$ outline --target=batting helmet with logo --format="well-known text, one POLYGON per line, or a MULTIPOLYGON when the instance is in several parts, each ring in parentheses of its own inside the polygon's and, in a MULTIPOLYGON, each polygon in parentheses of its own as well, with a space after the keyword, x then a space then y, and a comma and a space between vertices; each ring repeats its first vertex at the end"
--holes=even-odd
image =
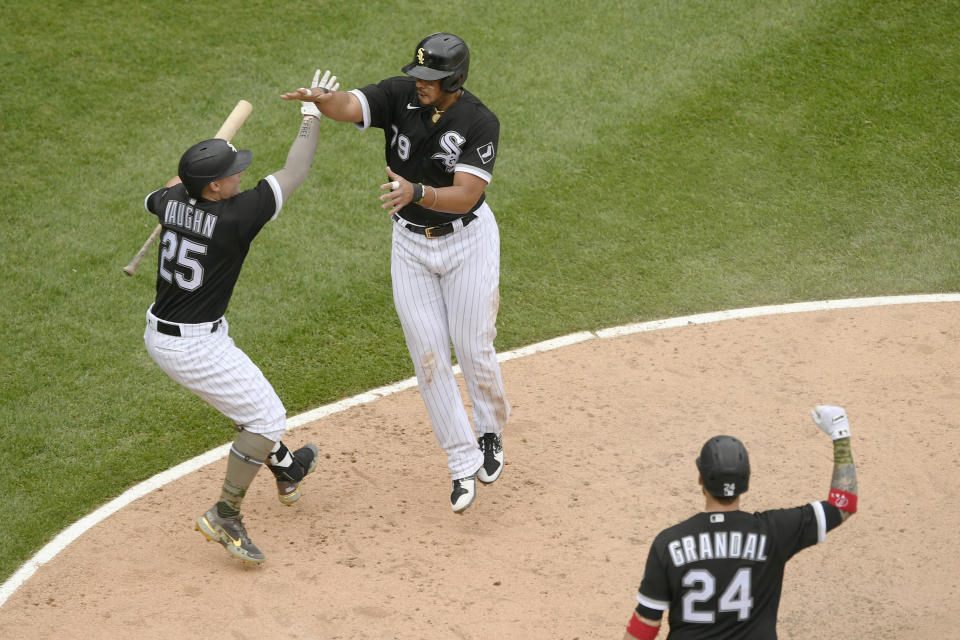
POLYGON ((722 435, 713 437, 704 444, 696 463, 706 491, 715 497, 732 497, 748 491, 750 469, 748 454, 742 442, 734 437, 722 435))
POLYGON ((469 63, 469 52, 466 43, 459 37, 453 34, 440 32, 429 35, 420 41, 415 50, 413 61, 402 68, 403 72, 413 77, 425 80, 442 80, 440 89, 451 94, 461 88, 467 79, 469 63))
POLYGON ((194 145, 183 154, 179 162, 178 173, 190 196, 199 198, 205 186, 213 181, 239 173, 248 167, 252 159, 252 152, 248 150, 238 150, 225 140, 216 138, 206 140, 194 145))

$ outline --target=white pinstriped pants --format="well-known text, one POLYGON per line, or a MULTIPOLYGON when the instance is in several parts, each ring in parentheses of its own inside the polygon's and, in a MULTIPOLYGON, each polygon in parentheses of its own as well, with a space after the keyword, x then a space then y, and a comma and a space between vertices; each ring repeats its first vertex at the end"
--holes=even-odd
POLYGON ((221 324, 216 332, 210 333, 210 322, 199 325, 179 324, 183 337, 169 336, 156 331, 156 318, 148 309, 144 340, 149 355, 170 378, 198 396, 247 431, 261 434, 277 442, 286 427, 286 410, 272 386, 260 370, 243 351, 238 348, 228 333, 228 324, 225 318, 221 318, 221 324))
POLYGON ((419 390, 425 404, 438 444, 446 451, 452 480, 471 475, 482 465, 483 457, 477 442, 478 436, 486 432, 501 433, 510 412, 494 347, 499 301, 500 238, 497 225, 491 209, 484 203, 475 213, 479 216, 464 228, 457 220, 458 230, 448 235, 431 239, 394 224, 391 263, 394 301, 417 377, 419 390), (452 368, 450 346, 452 342, 473 408, 473 423, 471 427, 452 368))

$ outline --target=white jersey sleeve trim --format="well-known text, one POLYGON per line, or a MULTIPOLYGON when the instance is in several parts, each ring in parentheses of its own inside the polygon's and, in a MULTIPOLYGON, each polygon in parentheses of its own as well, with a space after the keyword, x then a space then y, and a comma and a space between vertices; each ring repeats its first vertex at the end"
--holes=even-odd
POLYGON ((462 172, 477 176, 489 184, 492 180, 492 176, 490 173, 471 165, 461 164, 457 164, 455 167, 455 172, 462 172))
POLYGON ((266 176, 265 180, 270 186, 273 192, 275 198, 276 206, 275 212, 269 221, 272 221, 276 219, 283 205, 283 195, 282 190, 277 180, 273 174, 266 176))
POLYGON ((143 206, 144 204, 144 209, 148 212, 152 214, 153 212, 148 209, 147 203, 150 197, 155 193, 161 189, 157 189, 149 193, 144 199, 143 206))
POLYGON ((638 591, 637 598, 638 603, 648 608, 661 611, 666 611, 669 607, 669 602, 648 598, 638 591))
POLYGON ((358 89, 354 89, 349 92, 356 96, 360 101, 363 117, 363 121, 359 123, 355 123, 356 127, 361 130, 364 130, 370 127, 371 117, 369 104, 364 93, 358 89))
POLYGON ((818 501, 810 503, 817 521, 817 529, 818 543, 821 543, 825 541, 827 532, 826 523, 826 516, 822 504, 818 501))

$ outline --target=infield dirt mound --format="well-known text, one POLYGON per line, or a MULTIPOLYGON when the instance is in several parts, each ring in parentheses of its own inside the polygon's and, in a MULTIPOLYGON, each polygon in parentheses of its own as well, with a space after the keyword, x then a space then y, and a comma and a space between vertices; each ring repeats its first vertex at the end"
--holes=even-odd
POLYGON ((749 449, 754 475, 742 505, 748 510, 793 506, 825 498, 832 468, 832 447, 807 414, 815 404, 843 404, 850 417, 860 488, 860 513, 788 564, 780 613, 780 638, 946 638, 960 629, 960 561, 957 554, 960 397, 960 304, 935 303, 802 313, 689 326, 587 342, 505 362, 502 370, 514 413, 504 435, 506 468, 496 484, 480 487, 476 502, 460 517, 448 505, 449 479, 416 388, 298 427, 284 438, 291 446, 316 441, 323 456, 299 503, 290 508, 279 505, 270 474, 260 474, 245 502, 246 528, 268 558, 261 568, 240 564, 193 529, 194 519, 218 497, 225 459, 167 485, 100 523, 45 565, 0 608, 0 636, 6 640, 56 638, 244 638, 565 639, 620 638, 631 612, 649 544, 657 532, 702 508, 694 460, 702 442, 718 432, 738 436, 749 449))

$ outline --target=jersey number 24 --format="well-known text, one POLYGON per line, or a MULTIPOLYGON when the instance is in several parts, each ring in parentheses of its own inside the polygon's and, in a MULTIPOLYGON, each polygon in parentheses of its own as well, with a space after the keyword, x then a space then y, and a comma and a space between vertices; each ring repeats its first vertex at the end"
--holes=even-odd
MULTIPOLYGON (((682 597, 682 618, 685 622, 696 623, 714 623, 715 612, 711 610, 697 609, 697 605, 713 598, 717 591, 716 577, 706 569, 692 569, 682 576, 682 586, 688 589, 682 597)), ((717 612, 737 612, 740 621, 749 619, 753 601, 751 594, 751 569, 747 567, 738 570, 717 601, 717 612)))

